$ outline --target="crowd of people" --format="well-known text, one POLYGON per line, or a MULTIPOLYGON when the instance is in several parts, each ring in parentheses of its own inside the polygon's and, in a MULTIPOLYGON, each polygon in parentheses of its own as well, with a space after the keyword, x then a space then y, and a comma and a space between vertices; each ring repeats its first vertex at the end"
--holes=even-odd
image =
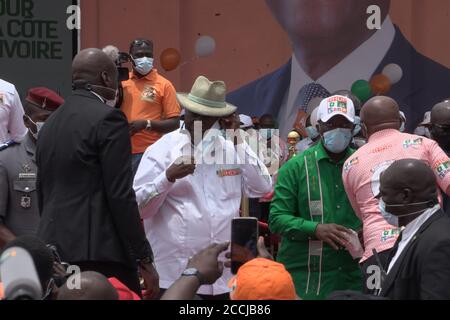
MULTIPOLYGON (((31 88, 22 104, 14 85, 1 80, 0 88, 0 248, 5 255, 15 248, 23 248, 31 255, 44 299, 78 300, 202 299, 207 300, 267 300, 332 299, 342 292, 354 299, 450 299, 450 157, 450 100, 439 102, 421 124, 423 135, 405 133, 408 121, 393 98, 378 95, 362 103, 349 91, 341 90, 333 94, 317 91, 317 102, 301 127, 296 125, 287 136, 279 133, 280 124, 273 115, 238 114, 242 107, 228 103, 226 83, 198 76, 189 93, 180 93, 154 68, 153 43, 145 38, 131 42, 128 55, 132 70, 126 80, 119 78, 117 56, 98 49, 84 49, 74 58, 72 68, 73 94, 64 98, 48 88, 31 88), (235 276, 230 273, 231 220, 241 215, 258 217, 262 236, 258 239, 257 256, 247 259, 235 276)), ((11 288, 3 288, 0 283, 0 295, 8 299, 11 288)))

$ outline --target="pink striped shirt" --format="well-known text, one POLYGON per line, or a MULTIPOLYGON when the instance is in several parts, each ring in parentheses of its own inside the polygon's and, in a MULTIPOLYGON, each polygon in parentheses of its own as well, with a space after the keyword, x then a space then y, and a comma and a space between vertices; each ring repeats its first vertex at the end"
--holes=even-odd
POLYGON ((432 168, 436 175, 437 183, 442 190, 446 191, 450 184, 450 159, 437 143, 429 139, 419 136, 400 132, 393 129, 388 129, 377 132, 371 136, 368 143, 362 147, 349 158, 344 165, 343 174, 343 183, 353 209, 363 223, 363 231, 365 251, 361 263, 372 255, 373 248, 378 252, 390 249, 394 244, 400 232, 397 228, 388 224, 382 216, 378 208, 378 201, 375 197, 379 192, 379 174, 395 161, 406 158, 423 160, 432 168))

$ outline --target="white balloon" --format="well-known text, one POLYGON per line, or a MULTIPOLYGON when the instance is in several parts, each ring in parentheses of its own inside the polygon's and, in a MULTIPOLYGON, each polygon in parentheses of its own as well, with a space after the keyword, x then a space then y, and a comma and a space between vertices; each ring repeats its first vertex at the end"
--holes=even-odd
POLYGON ((216 43, 215 39, 210 36, 202 36, 197 40, 196 45, 196 52, 197 56, 202 57, 206 57, 214 53, 216 47, 216 43))
POLYGON ((402 79, 403 75, 403 71, 401 67, 397 64, 390 64, 386 66, 385 66, 382 72, 383 75, 387 76, 390 80, 392 84, 396 84, 397 83, 402 79))

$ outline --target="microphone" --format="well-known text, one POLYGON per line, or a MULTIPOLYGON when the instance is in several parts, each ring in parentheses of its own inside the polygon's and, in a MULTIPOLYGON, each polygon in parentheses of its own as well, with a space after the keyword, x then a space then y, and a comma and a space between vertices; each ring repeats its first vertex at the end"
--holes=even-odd
POLYGON ((6 300, 42 300, 42 288, 32 257, 25 249, 18 247, 13 247, 4 251, 0 258, 0 277, 2 281, 4 290, 4 296, 6 300))

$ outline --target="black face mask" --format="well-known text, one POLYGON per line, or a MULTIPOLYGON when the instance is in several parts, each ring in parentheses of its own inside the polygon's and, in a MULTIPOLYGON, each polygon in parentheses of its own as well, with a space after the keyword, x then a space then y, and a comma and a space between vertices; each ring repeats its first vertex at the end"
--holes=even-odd
POLYGON ((430 132, 432 137, 439 145, 444 151, 449 152, 450 152, 450 132, 446 131, 443 130, 434 126, 433 125, 430 132))

